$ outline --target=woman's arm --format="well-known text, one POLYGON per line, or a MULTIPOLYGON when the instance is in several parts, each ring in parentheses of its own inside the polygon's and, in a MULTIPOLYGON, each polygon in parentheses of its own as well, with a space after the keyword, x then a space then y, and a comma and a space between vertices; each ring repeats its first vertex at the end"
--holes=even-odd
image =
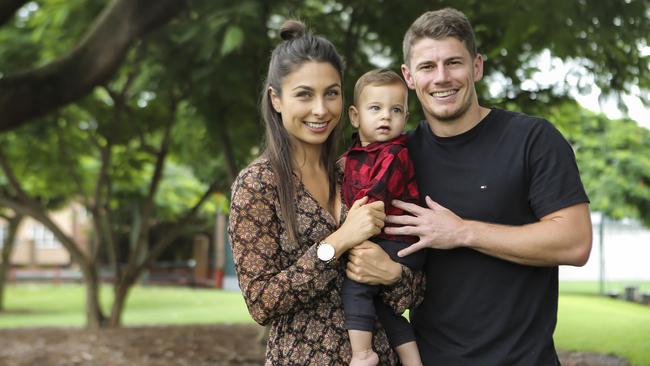
POLYGON ((287 265, 286 257, 291 254, 281 248, 280 222, 275 211, 275 193, 272 186, 265 182, 251 169, 240 176, 233 186, 229 228, 230 240, 240 287, 251 315, 256 322, 265 325, 273 318, 281 315, 298 311, 327 288, 330 281, 338 275, 337 262, 324 263, 316 258, 316 243, 299 257, 294 263, 287 265))
MULTIPOLYGON (((334 290, 330 281, 339 275, 338 261, 324 262, 317 258, 316 251, 319 242, 314 242, 308 250, 300 254, 301 249, 283 249, 292 246, 283 245, 281 222, 275 210, 277 202, 274 186, 268 183, 268 177, 263 177, 263 172, 249 169, 240 175, 233 186, 230 216, 229 232, 233 255, 240 286, 250 313, 254 320, 263 325, 275 317, 299 311, 327 290, 334 290), (298 257, 292 264, 292 259, 298 257)), ((337 258, 351 247, 378 233, 383 225, 383 202, 363 205, 366 200, 359 200, 350 211, 344 225, 322 240, 334 246, 337 258)))

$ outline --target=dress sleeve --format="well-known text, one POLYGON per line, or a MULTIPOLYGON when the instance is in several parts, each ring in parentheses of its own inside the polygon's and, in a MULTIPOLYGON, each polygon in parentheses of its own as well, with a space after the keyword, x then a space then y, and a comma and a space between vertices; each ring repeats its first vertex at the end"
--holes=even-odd
POLYGON ((410 309, 419 305, 424 300, 425 282, 425 277, 423 271, 414 271, 402 264, 402 276, 397 282, 389 286, 383 286, 380 295, 382 301, 389 306, 398 314, 402 314, 406 309, 410 309))
POLYGON ((316 255, 316 242, 303 253, 298 253, 299 249, 285 250, 282 245, 281 224, 275 209, 277 200, 274 186, 264 179, 263 172, 250 169, 241 173, 233 185, 230 215, 230 221, 228 229, 239 284, 249 311, 254 320, 263 326, 276 317, 300 311, 306 306, 318 299, 319 294, 330 287, 333 279, 339 275, 337 261, 326 263, 319 260, 316 255), (289 258, 297 258, 293 263, 289 258))

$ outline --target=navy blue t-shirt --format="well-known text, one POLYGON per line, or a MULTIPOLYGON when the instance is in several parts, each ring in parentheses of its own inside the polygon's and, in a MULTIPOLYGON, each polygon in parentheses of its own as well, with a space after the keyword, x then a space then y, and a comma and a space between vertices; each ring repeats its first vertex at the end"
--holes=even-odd
MULTIPOLYGON (((545 120, 498 109, 493 109, 478 125, 461 135, 443 138, 434 135, 425 120, 411 134, 408 145, 422 201, 426 195, 464 219, 507 225, 522 225, 535 222, 550 213, 575 204, 588 202, 579 174, 572 148, 552 124, 545 120)), ((427 286, 424 302, 410 313, 424 365, 530 366, 559 364, 552 337, 556 325, 558 292, 558 266, 546 267, 526 266, 502 260, 465 247, 451 250, 429 250, 425 269, 427 286)))

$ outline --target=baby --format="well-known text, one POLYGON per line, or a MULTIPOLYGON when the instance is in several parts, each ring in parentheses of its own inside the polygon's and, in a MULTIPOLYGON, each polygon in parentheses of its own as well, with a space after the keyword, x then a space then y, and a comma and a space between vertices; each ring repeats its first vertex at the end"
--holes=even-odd
MULTIPOLYGON (((420 202, 413 168, 406 145, 407 136, 402 135, 408 114, 407 109, 408 89, 402 78, 394 72, 386 69, 376 69, 368 72, 359 78, 355 86, 353 104, 349 109, 351 124, 358 129, 353 146, 343 155, 346 159, 342 191, 344 203, 350 207, 354 201, 365 196, 369 197, 369 202, 380 200, 384 202, 386 215, 403 215, 403 211, 390 205, 393 199, 416 203, 420 202)), ((343 301, 345 313, 345 325, 348 330, 353 354, 350 366, 369 366, 378 364, 378 356, 371 348, 375 318, 379 319, 385 329, 391 344, 398 354, 403 366, 422 365, 412 328, 407 320, 379 301, 375 302, 380 286, 362 284, 346 278, 343 285, 343 301)), ((417 241, 416 237, 392 236, 382 233, 370 239, 381 246, 393 260, 416 270, 421 270, 424 263, 424 250, 402 258, 397 256, 398 251, 417 241)))

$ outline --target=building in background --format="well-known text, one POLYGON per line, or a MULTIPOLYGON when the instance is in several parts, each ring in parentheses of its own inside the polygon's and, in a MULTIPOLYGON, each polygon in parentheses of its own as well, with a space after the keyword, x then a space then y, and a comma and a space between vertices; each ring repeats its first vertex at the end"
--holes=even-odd
MULTIPOLYGON (((17 232, 13 249, 10 260, 13 267, 28 268, 66 268, 71 267, 72 263, 69 253, 55 237, 44 225, 27 215, 21 222, 17 232)), ((84 207, 77 204, 71 204, 61 210, 51 213, 51 219, 60 226, 64 233, 69 236, 85 250, 90 226, 90 219, 84 207)), ((7 235, 7 223, 0 218, 0 248, 4 243, 4 239, 7 235)))

